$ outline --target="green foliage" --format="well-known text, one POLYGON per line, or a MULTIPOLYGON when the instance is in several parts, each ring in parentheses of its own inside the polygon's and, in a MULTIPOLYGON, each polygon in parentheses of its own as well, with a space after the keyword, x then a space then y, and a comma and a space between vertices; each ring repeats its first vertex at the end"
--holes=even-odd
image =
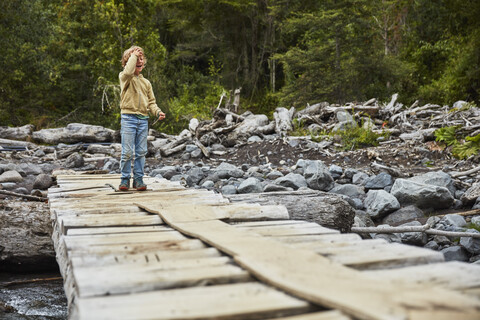
POLYGON ((462 144, 456 144, 452 149, 452 153, 456 158, 461 159, 465 159, 469 157, 474 155, 478 155, 480 151, 480 134, 477 135, 473 137, 468 136, 465 138, 465 142, 462 144))
MULTIPOLYGON (((118 74, 122 69, 120 62, 123 51, 135 44, 145 48, 148 62, 143 74, 151 81, 158 104, 167 114, 167 119, 158 126, 171 134, 184 129, 189 117, 209 118, 222 93, 242 87, 241 109, 271 115, 277 106, 300 107, 320 101, 337 102, 362 101, 374 97, 384 101, 396 91, 405 104, 420 99, 428 103, 451 104, 458 99, 478 104, 480 96, 480 0, 398 0, 394 1, 338 0, 313 1, 309 0, 107 0, 18 0, 0 2, 0 36, 3 40, 0 64, 0 125, 18 126, 32 122, 37 128, 59 126, 72 122, 99 124, 114 128, 119 126, 119 107, 118 74)), ((459 142, 455 150, 460 157, 468 156, 476 145, 476 141, 456 137, 459 142)), ((359 135, 367 142, 370 138, 364 133, 359 135)))
POLYGON ((459 159, 465 159, 471 156, 479 154, 480 150, 480 134, 476 135, 472 137, 468 136, 463 139, 462 137, 458 135, 457 130, 461 127, 457 126, 453 126, 449 127, 441 128, 435 131, 436 141, 442 142, 449 146, 453 146, 451 151, 453 156, 459 159))
POLYGON ((351 150, 361 148, 369 147, 378 146, 378 138, 383 136, 388 138, 388 133, 386 132, 378 134, 369 129, 358 126, 356 127, 352 127, 336 132, 336 134, 340 136, 343 150, 351 150))
POLYGON ((456 135, 456 132, 459 127, 460 126, 449 126, 451 127, 446 127, 437 129, 434 133, 435 137, 436 137, 436 141, 440 142, 444 142, 447 146, 458 144, 458 139, 456 135))
POLYGON ((293 126, 293 130, 289 132, 289 135, 294 136, 308 136, 310 133, 305 127, 304 121, 297 119, 299 118, 294 118, 292 122, 293 126))

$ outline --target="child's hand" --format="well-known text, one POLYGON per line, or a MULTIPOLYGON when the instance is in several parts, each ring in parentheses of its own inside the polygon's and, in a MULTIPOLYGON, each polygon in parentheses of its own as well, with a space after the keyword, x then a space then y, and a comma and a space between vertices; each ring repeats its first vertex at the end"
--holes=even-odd
POLYGON ((137 55, 135 56, 139 57, 143 55, 142 51, 138 48, 136 48, 132 50, 132 54, 137 55))
POLYGON ((157 121, 160 120, 161 120, 165 119, 165 113, 161 112, 158 114, 158 118, 157 121))

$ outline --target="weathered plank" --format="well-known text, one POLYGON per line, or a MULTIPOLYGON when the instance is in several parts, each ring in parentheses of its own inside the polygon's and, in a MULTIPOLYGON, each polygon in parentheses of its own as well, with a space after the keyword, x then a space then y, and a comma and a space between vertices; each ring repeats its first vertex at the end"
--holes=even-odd
POLYGON ((161 217, 170 225, 183 233, 201 239, 234 257, 235 261, 263 281, 297 296, 317 304, 340 310, 357 317, 369 319, 402 319, 406 316, 416 316, 426 310, 431 310, 440 305, 460 315, 470 316, 472 314, 480 315, 480 302, 469 298, 458 293, 438 288, 419 286, 394 285, 388 286, 383 282, 364 276, 359 272, 333 262, 311 251, 299 249, 293 249, 278 242, 260 236, 256 236, 221 222, 212 220, 189 222, 171 222, 172 214, 168 212, 161 212, 161 217), (365 295, 366 289, 369 294, 365 295))
POLYGON ((132 226, 110 227, 84 228, 77 228, 68 230, 67 234, 68 236, 87 235, 115 234, 137 233, 148 232, 157 231, 155 232, 166 231, 172 231, 172 228, 160 225, 156 225, 152 226, 132 226))
POLYGON ((225 257, 219 257, 217 258, 212 258, 192 260, 180 260, 176 262, 177 266, 173 267, 171 264, 159 262, 155 264, 144 264, 109 266, 105 268, 74 268, 74 274, 77 284, 78 296, 80 298, 112 294, 121 294, 141 292, 165 289, 188 287, 252 281, 248 272, 232 264, 227 264, 229 259, 225 257))
POLYGON ((221 253, 215 248, 206 248, 178 251, 160 251, 160 250, 148 252, 140 254, 128 254, 124 255, 120 254, 86 255, 82 255, 70 257, 72 266, 77 267, 97 267, 114 266, 120 264, 141 264, 146 263, 155 264, 159 262, 167 260, 178 261, 185 259, 194 259, 220 257, 221 253))
POLYGON ((102 215, 94 214, 87 214, 79 216, 63 217, 58 218, 56 223, 60 222, 61 226, 61 233, 64 234, 71 228, 93 228, 102 227, 125 226, 155 225, 160 225, 164 223, 158 215, 147 215, 143 212, 140 214, 100 214, 102 215))
POLYGON ((271 319, 269 320, 351 320, 352 318, 337 310, 332 310, 334 311, 326 311, 310 313, 294 316, 271 319))
POLYGON ((410 283, 419 284, 436 285, 452 289, 460 290, 480 288, 480 265, 466 263, 454 261, 443 263, 438 263, 387 270, 366 271, 363 273, 378 279, 382 279, 396 283, 410 283))
POLYGON ((307 312, 313 308, 304 301, 294 298, 274 289, 258 283, 242 283, 238 284, 221 285, 157 291, 133 294, 77 299, 77 314, 73 314, 73 318, 86 319, 135 319, 139 320, 148 319, 255 319, 307 312))

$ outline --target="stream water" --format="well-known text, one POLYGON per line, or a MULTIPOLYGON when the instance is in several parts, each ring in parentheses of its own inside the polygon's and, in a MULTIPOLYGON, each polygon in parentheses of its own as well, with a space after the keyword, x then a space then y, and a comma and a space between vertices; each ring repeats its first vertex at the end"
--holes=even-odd
POLYGON ((21 319, 30 320, 54 320, 67 319, 67 301, 64 292, 62 279, 45 281, 32 282, 28 283, 28 281, 36 279, 46 279, 60 277, 60 274, 56 273, 28 274, 14 274, 0 273, 0 319, 13 320, 21 319))

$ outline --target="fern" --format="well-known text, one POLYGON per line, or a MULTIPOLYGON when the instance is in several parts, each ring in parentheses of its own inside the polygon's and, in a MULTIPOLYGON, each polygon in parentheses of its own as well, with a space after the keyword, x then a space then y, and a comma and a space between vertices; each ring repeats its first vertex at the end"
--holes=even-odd
POLYGON ((458 143, 457 137, 456 136, 456 132, 459 127, 460 126, 450 126, 452 127, 448 127, 437 129, 434 134, 435 134, 436 140, 438 142, 443 142, 447 144, 448 146, 455 145, 458 143))
POLYGON ((473 137, 468 136, 465 138, 466 142, 462 144, 458 144, 453 147, 452 149, 452 153, 456 158, 461 159, 465 159, 471 156, 478 154, 480 150, 480 134, 477 135, 473 137))

